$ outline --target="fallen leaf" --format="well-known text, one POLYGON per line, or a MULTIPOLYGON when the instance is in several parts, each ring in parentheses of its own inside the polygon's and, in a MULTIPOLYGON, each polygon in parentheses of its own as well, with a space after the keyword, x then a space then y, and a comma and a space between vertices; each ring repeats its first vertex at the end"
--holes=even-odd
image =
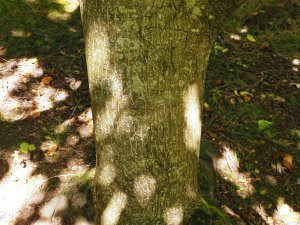
POLYGON ((255 38, 253 38, 255 37, 250 34, 247 34, 247 39, 251 42, 256 42, 255 38))
POLYGON ((230 98, 229 102, 231 103, 229 104, 235 105, 236 104, 236 100, 234 98, 230 98))
POLYGON ((241 96, 239 95, 237 90, 234 90, 234 94, 237 96, 241 96))
POLYGON ((245 102, 250 102, 251 101, 251 97, 250 97, 246 95, 244 96, 242 96, 245 102))
POLYGON ((285 167, 283 167, 279 162, 275 165, 276 164, 272 164, 272 168, 277 172, 281 174, 285 171, 285 167))
POLYGON ((296 66, 300 65, 300 60, 298 59, 293 59, 292 64, 296 66))
POLYGON ((282 163, 289 172, 293 171, 292 170, 293 164, 292 166, 293 156, 289 154, 285 154, 283 159, 282 163))
POLYGON ((78 89, 81 85, 82 81, 78 80, 79 81, 72 81, 70 84, 70 88, 74 91, 78 89))
POLYGON ((48 86, 51 82, 53 79, 52 77, 48 76, 46 77, 44 77, 41 82, 40 85, 43 87, 48 86))
POLYGON ((296 88, 300 88, 300 83, 291 82, 289 85, 292 86, 296 86, 296 88))
POLYGON ((223 81, 220 79, 219 79, 215 81, 215 84, 218 85, 222 84, 223 81))
POLYGON ((251 93, 247 91, 242 91, 238 94, 240 94, 240 96, 249 96, 253 97, 255 96, 251 93))
POLYGON ((229 51, 229 49, 228 48, 224 48, 222 51, 222 53, 225 53, 229 51))
POLYGON ((52 143, 49 147, 46 154, 50 156, 53 156, 56 151, 58 147, 58 144, 56 143, 52 143))
POLYGON ((32 115, 33 118, 37 118, 40 117, 40 112, 33 112, 32 115))
POLYGON ((210 108, 209 104, 205 102, 204 104, 203 104, 205 109, 209 110, 210 108))
POLYGON ((235 217, 240 218, 240 216, 232 211, 230 208, 225 205, 222 205, 221 208, 229 215, 235 217))
POLYGON ((260 47, 260 49, 268 49, 270 46, 268 41, 264 41, 260 47))

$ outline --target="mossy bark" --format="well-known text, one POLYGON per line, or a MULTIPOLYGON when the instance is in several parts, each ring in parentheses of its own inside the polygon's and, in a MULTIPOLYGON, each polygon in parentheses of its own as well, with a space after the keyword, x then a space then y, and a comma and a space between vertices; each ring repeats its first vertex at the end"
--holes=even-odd
POLYGON ((215 7, 212 1, 203 1, 187 0, 182 1, 160 0, 129 1, 121 0, 81 0, 81 13, 84 30, 86 47, 86 55, 93 115, 97 160, 95 180, 95 192, 96 224, 110 225, 115 224, 168 224, 172 225, 183 224, 189 218, 197 204, 199 197, 197 181, 197 172, 200 146, 202 101, 206 68, 211 47, 213 43, 219 18, 225 6, 231 6, 233 1, 222 2, 220 8, 215 7))

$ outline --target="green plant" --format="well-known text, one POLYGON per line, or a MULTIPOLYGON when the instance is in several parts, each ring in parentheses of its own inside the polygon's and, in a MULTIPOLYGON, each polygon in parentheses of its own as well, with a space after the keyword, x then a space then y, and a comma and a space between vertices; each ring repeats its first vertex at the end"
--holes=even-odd
POLYGON ((265 120, 258 120, 257 122, 258 126, 258 130, 259 132, 264 134, 266 137, 270 138, 274 137, 274 131, 273 133, 271 129, 273 124, 273 123, 269 121, 265 120))
POLYGON ((30 144, 26 142, 23 142, 21 143, 19 148, 22 153, 28 153, 30 151, 34 151, 36 148, 34 144, 30 144))

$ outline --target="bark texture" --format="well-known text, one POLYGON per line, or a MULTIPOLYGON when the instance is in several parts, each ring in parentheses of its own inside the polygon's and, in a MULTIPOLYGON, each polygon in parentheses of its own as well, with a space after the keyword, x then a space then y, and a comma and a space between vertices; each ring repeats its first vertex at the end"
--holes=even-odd
POLYGON ((218 2, 206 0, 133 0, 81 0, 81 12, 86 44, 86 55, 93 115, 97 157, 95 184, 96 224, 106 225, 125 224, 133 225, 148 224, 162 224, 175 225, 184 224, 197 205, 198 197, 197 171, 200 146, 201 128, 202 98, 204 86, 205 73, 210 51, 218 25, 234 2, 230 0, 218 2))

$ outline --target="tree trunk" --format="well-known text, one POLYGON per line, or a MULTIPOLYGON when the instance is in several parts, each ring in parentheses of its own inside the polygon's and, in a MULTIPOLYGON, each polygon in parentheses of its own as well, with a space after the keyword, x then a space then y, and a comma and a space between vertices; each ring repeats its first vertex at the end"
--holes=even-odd
POLYGON ((142 0, 81 0, 81 13, 85 36, 87 65, 92 106, 96 147, 95 201, 96 215, 96 224, 106 225, 125 224, 134 225, 151 224, 160 224, 177 225, 185 223, 197 205, 198 197, 197 171, 200 147, 202 100, 206 67, 218 24, 219 18, 224 18, 224 13, 233 2, 228 0, 217 4, 208 0, 142 0))

